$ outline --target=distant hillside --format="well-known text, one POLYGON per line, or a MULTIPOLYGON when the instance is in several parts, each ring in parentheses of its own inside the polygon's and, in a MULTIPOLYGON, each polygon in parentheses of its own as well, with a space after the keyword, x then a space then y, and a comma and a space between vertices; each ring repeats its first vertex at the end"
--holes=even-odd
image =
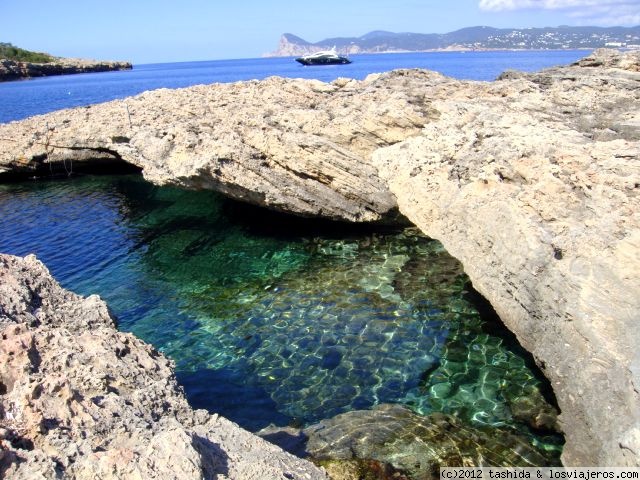
POLYGON ((540 28, 514 29, 500 29, 482 26, 467 28, 444 34, 397 33, 382 31, 374 31, 359 37, 345 37, 329 38, 316 43, 312 43, 289 33, 282 35, 277 50, 265 56, 291 56, 302 55, 334 47, 342 54, 443 50, 537 49, 591 49, 603 47, 623 47, 640 48, 640 26, 632 27, 571 27, 567 26, 540 28))
POLYGON ((0 42, 0 59, 5 59, 23 62, 44 63, 56 61, 56 58, 46 53, 36 52, 31 51, 19 48, 9 43, 0 42))

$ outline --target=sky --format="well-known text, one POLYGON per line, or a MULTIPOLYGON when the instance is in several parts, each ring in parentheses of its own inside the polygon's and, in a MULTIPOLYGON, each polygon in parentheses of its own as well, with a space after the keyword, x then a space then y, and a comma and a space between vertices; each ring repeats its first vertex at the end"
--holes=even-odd
POLYGON ((281 33, 292 33, 313 43, 331 37, 356 37, 374 30, 421 33, 445 33, 466 27, 483 25, 501 28, 519 28, 567 25, 578 26, 640 26, 640 0, 324 0, 320 1, 254 0, 0 0, 0 42, 8 42, 25 49, 47 52, 57 56, 130 61, 137 64, 149 63, 258 57, 276 49, 281 33))

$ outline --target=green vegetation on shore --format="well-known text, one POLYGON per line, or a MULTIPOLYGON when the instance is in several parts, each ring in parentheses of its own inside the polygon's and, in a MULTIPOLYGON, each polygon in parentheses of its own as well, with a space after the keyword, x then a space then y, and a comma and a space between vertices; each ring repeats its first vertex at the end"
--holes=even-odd
POLYGON ((55 57, 45 53, 39 52, 35 52, 19 48, 9 43, 0 42, 0 60, 2 58, 10 60, 37 63, 44 63, 56 61, 55 57))

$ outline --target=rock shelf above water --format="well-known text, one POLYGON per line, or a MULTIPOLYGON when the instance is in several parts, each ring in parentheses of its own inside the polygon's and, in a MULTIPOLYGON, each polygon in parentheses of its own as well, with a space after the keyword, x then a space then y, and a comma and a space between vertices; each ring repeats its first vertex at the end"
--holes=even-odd
POLYGON ((146 179, 155 183, 217 190, 233 198, 293 214, 351 221, 394 221, 398 210, 462 261, 467 274, 551 380, 561 410, 560 423, 567 440, 562 460, 569 465, 640 465, 640 375, 638 315, 640 308, 640 201, 640 53, 596 52, 577 64, 530 74, 509 71, 493 83, 456 81, 433 72, 405 70, 370 76, 363 81, 341 79, 328 84, 316 81, 274 78, 258 81, 154 91, 123 100, 34 117, 0 127, 0 176, 35 175, 57 168, 64 172, 83 164, 126 163, 141 168, 146 179))
POLYGON ((424 99, 423 85, 449 82, 444 76, 430 72, 398 72, 370 78, 363 82, 341 80, 328 84, 318 81, 275 78, 258 81, 197 86, 184 89, 150 91, 131 98, 89 107, 62 111, 0 126, 0 172, 31 175, 50 172, 51 162, 67 162, 61 172, 82 168, 82 163, 126 162, 141 168, 146 179, 161 185, 170 184, 193 189, 207 188, 217 190, 233 198, 273 209, 305 216, 318 216, 347 221, 379 221, 395 216, 396 202, 370 162, 371 153, 378 148, 396 143, 418 133, 432 113, 424 99))

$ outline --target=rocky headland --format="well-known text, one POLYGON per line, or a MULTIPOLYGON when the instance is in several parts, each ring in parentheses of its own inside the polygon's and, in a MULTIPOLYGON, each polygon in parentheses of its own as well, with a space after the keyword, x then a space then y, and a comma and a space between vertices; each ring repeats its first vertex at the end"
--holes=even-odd
POLYGON ((97 61, 78 59, 60 58, 51 62, 41 63, 18 61, 7 59, 0 59, 0 81, 5 81, 47 76, 73 74, 95 72, 102 72, 118 70, 127 70, 132 68, 132 64, 128 62, 102 61, 97 61))
POLYGON ((460 259, 475 288, 487 298, 524 347, 528 349, 553 386, 561 412, 559 424, 567 440, 562 459, 566 465, 640 465, 640 336, 637 324, 640 307, 640 199, 640 54, 598 51, 577 64, 533 73, 507 72, 494 82, 457 81, 433 72, 405 70, 369 76, 363 81, 340 79, 328 84, 317 81, 278 79, 147 92, 131 98, 34 117, 0 126, 0 180, 96 168, 105 165, 134 165, 153 183, 217 190, 239 200, 298 215, 350 221, 398 222, 398 211, 460 259))
POLYGON ((48 174, 52 169, 61 173, 109 163, 134 165, 142 169, 146 179, 157 184, 196 189, 205 188, 217 190, 235 199, 308 217, 317 216, 346 221, 392 221, 397 215, 395 199, 378 175, 370 160, 373 150, 399 142, 419 133, 432 113, 423 98, 425 85, 449 83, 447 78, 432 72, 399 72, 371 78, 363 82, 345 79, 329 84, 318 81, 301 81, 274 77, 261 81, 197 86, 178 90, 160 89, 122 100, 40 116, 0 126, 0 176, 48 174))

